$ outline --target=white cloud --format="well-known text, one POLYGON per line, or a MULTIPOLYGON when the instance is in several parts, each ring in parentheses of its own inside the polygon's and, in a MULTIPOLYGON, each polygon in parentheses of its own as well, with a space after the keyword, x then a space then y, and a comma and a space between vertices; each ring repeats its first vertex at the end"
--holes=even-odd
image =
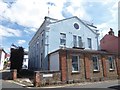
POLYGON ((22 34, 23 33, 19 30, 9 29, 11 28, 4 27, 0 25, 0 36, 11 37, 20 37, 22 34))
POLYGON ((18 40, 18 44, 21 45, 27 42, 24 40, 18 40))
MULTIPOLYGON (((85 6, 87 2, 99 2, 103 5, 106 6, 111 13, 112 16, 110 20, 108 20, 105 22, 101 22, 101 24, 97 25, 98 27, 104 31, 105 34, 109 29, 109 27, 116 27, 117 25, 116 26, 117 16, 116 18, 117 12, 117 2, 115 2, 119 0, 17 0, 16 3, 13 4, 11 8, 7 8, 7 4, 0 1, 0 9, 1 7, 0 14, 1 15, 0 18, 3 16, 10 19, 11 21, 16 22, 21 25, 29 27, 32 27, 39 28, 44 19, 44 17, 48 15, 48 6, 49 6, 50 9, 49 10, 50 13, 49 14, 50 17, 58 19, 63 19, 62 13, 61 13, 64 8, 63 7, 65 2, 71 2, 71 5, 66 8, 68 9, 65 9, 73 15, 73 16, 77 16, 82 19, 88 20, 89 21, 93 21, 91 20, 95 17, 90 16, 88 12, 86 11, 85 6), (55 6, 54 6, 47 5, 47 2, 51 2, 55 4, 55 6)), ((10 34, 4 30, 2 30, 0 29, 4 34, 4 35, 13 36, 12 32, 11 34, 10 34)), ((32 29, 30 30, 23 30, 27 33, 29 33, 29 31, 36 31, 36 29, 32 29)), ((20 36, 19 34, 15 36, 20 36)), ((15 31, 13 30, 12 30, 13 32, 15 31)), ((97 11, 97 6, 96 9, 97 11)), ((18 29, 17 31, 19 32, 18 29)))
POLYGON ((86 0, 70 0, 68 1, 72 4, 71 5, 67 7, 67 11, 69 12, 74 16, 76 16, 80 18, 81 19, 87 20, 90 21, 92 20, 91 16, 86 12, 85 5, 87 2, 86 0))
MULTIPOLYGON (((49 15, 48 14, 48 7, 47 2, 51 1, 51 2, 55 3, 55 6, 49 6, 50 8, 50 17, 56 18, 60 19, 63 18, 61 14, 62 8, 62 6, 65 1, 66 0, 17 0, 16 3, 13 4, 11 8, 5 8, 7 7, 6 3, 3 7, 3 9, 0 14, 3 15, 5 16, 3 17, 9 17, 11 21, 16 22, 21 25, 29 27, 33 26, 31 27, 39 28, 39 27, 43 21, 45 16, 49 15), (2 12, 5 11, 4 13, 2 12)), ((0 0, 0 5, 3 4, 5 4, 1 1, 0 0)))
MULTIPOLYGON (((97 25, 98 29, 100 30, 101 36, 102 37, 106 34, 108 33, 109 29, 109 28, 113 28, 114 31, 116 36, 117 36, 118 32, 118 2, 114 2, 111 0, 109 1, 107 2, 109 3, 104 3, 103 1, 104 4, 102 5, 108 6, 108 9, 110 13, 109 16, 111 17, 108 21, 106 18, 106 22, 101 22, 101 24, 97 25)), ((117 1, 118 0, 116 0, 116 1, 117 1)), ((107 17, 107 16, 106 15, 106 17, 107 17)))

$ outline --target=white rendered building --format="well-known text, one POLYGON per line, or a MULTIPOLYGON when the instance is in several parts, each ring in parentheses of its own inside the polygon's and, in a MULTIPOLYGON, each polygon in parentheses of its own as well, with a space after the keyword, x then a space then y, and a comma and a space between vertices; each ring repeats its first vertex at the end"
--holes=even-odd
POLYGON ((77 17, 75 16, 73 17, 61 20, 57 20, 46 16, 44 21, 34 36, 29 43, 29 69, 42 70, 47 70, 48 68, 48 54, 58 49, 63 48, 76 48, 81 49, 79 48, 93 50, 98 50, 99 40, 98 38, 99 34, 97 32, 97 28, 94 26, 87 23, 86 23, 77 17))
POLYGON ((3 70, 4 66, 5 59, 7 54, 4 50, 0 48, 0 70, 3 70))

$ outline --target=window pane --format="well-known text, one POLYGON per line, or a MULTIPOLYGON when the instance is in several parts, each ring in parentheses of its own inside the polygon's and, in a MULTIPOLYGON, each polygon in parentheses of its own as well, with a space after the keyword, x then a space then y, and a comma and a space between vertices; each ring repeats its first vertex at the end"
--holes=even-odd
POLYGON ((60 33, 61 37, 62 38, 66 38, 66 34, 62 33, 60 33))
POLYGON ((109 67, 110 69, 114 69, 114 62, 112 57, 108 57, 109 63, 109 67))
POLYGON ((79 62, 78 64, 79 60, 78 62, 78 56, 72 56, 72 71, 78 71, 79 69, 79 62))
POLYGON ((73 64, 72 67, 72 71, 78 71, 78 64, 73 64))
POLYGON ((66 45, 66 34, 62 33, 60 33, 60 45, 66 45))
POLYGON ((64 39, 60 39, 60 45, 66 45, 66 40, 64 39))
POLYGON ((79 47, 82 47, 83 46, 82 39, 79 35, 78 37, 78 41, 79 47))
POLYGON ((78 58, 77 56, 72 56, 72 64, 74 62, 75 63, 79 62, 78 61, 77 57, 78 58))
POLYGON ((92 58, 93 62, 93 69, 95 70, 99 70, 99 61, 97 56, 93 56, 92 58))
POLYGON ((76 47, 77 45, 77 38, 74 34, 73 36, 73 46, 76 47))
POLYGON ((88 38, 88 48, 92 48, 91 38, 88 38))

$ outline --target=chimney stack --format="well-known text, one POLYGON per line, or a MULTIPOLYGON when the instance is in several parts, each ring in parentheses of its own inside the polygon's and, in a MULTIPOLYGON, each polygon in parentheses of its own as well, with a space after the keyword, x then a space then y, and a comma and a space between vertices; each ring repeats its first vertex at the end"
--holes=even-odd
POLYGON ((111 27, 109 33, 108 31, 109 35, 114 35, 113 29, 111 27))

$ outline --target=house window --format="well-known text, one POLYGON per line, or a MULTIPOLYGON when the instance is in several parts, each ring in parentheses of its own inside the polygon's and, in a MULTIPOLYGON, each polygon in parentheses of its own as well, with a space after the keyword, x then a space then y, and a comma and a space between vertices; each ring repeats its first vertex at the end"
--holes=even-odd
POLYGON ((114 61, 112 56, 110 56, 108 57, 109 63, 109 70, 114 70, 114 61))
POLYGON ((42 47, 43 46, 43 42, 44 43, 42 38, 41 43, 42 47))
POLYGON ((73 47, 77 47, 77 36, 73 35, 73 47))
POLYGON ((44 34, 42 34, 41 45, 42 47, 44 44, 44 34))
POLYGON ((41 68, 44 66, 42 65, 43 63, 43 53, 41 53, 41 68))
POLYGON ((79 29, 79 25, 76 23, 74 23, 74 27, 75 29, 79 29))
POLYGON ((66 34, 62 33, 60 33, 60 45, 64 45, 65 47, 66 43, 66 34))
POLYGON ((98 56, 94 56, 92 57, 93 63, 93 70, 95 71, 99 71, 99 61, 98 56))
POLYGON ((72 72, 78 72, 79 70, 79 56, 72 56, 72 72))
POLYGON ((24 58, 24 62, 26 62, 26 58, 24 58))
POLYGON ((88 42, 88 48, 92 48, 92 42, 91 38, 87 38, 88 42))
POLYGON ((79 35, 78 37, 78 44, 81 49, 83 45, 82 40, 82 39, 79 35))

